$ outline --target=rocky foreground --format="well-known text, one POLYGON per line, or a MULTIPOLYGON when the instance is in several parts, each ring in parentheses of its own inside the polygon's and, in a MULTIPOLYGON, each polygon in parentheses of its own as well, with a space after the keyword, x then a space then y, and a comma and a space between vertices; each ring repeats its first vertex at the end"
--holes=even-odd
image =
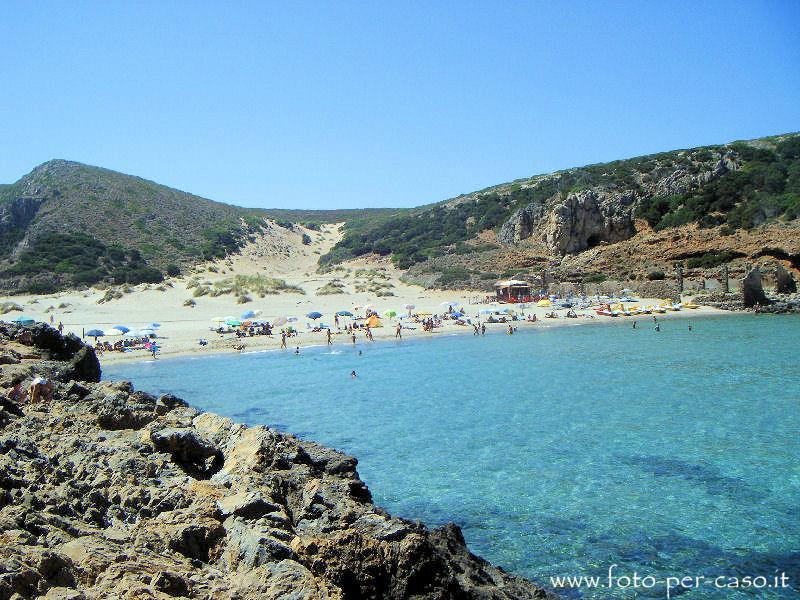
POLYGON ((64 337, 43 324, 29 329, 0 324, 0 383, 6 391, 21 379, 25 387, 36 374, 53 381, 52 398, 37 402, 3 399, 0 414, 0 598, 190 598, 393 599, 529 599, 555 596, 472 555, 456 525, 435 530, 389 515, 372 503, 370 492, 358 476, 355 459, 328 448, 262 427, 247 427, 211 413, 201 413, 174 396, 153 397, 124 382, 100 382, 100 368, 93 351, 74 337, 64 337))

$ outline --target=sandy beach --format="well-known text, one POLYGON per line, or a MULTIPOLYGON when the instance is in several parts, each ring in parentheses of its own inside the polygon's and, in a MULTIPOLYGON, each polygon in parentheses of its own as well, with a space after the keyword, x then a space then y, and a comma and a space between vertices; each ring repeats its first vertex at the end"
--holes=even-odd
MULTIPOLYGON (((323 315, 317 322, 334 326, 334 312, 346 310, 363 317, 363 306, 369 304, 381 315, 391 310, 402 316, 408 313, 404 305, 414 305, 412 312, 433 315, 448 312, 444 303, 457 302, 474 322, 480 310, 489 307, 485 302, 486 294, 472 290, 448 291, 428 290, 401 282, 399 272, 388 259, 372 258, 349 261, 326 273, 317 273, 317 259, 341 238, 340 226, 326 225, 319 231, 274 227, 269 235, 259 236, 237 255, 203 265, 179 277, 171 278, 162 285, 139 285, 122 291, 121 297, 103 302, 108 290, 94 289, 37 296, 14 296, 1 299, 22 305, 23 312, 10 312, 3 317, 8 321, 21 314, 43 322, 62 323, 65 331, 81 336, 91 329, 107 330, 119 324, 135 330, 154 322, 159 323, 159 358, 222 353, 257 351, 281 346, 280 326, 271 337, 263 335, 244 338, 214 332, 216 318, 241 315, 245 310, 261 311, 258 318, 269 321, 282 317, 298 317, 293 325, 300 333, 287 341, 290 347, 326 344, 326 332, 311 332, 309 325, 316 323, 305 315, 315 310, 323 315), (236 294, 196 296, 196 283, 212 287, 236 275, 273 277, 301 289, 305 293, 285 292, 261 297, 252 293, 250 302, 238 303, 236 294), (302 232, 311 238, 311 244, 301 243, 302 232), (207 345, 200 345, 199 339, 207 340, 207 345), (340 293, 325 293, 333 288, 340 293)), ((515 321, 513 326, 521 328, 541 328, 638 319, 642 325, 653 318, 649 315, 617 318, 597 316, 593 310, 577 310, 578 318, 564 318, 565 309, 556 310, 560 318, 545 318, 554 308, 529 306, 524 309, 524 316, 536 314, 537 322, 515 321)), ((397 324, 403 322, 403 338, 459 333, 472 334, 473 328, 447 320, 432 332, 426 332, 414 320, 382 317, 382 326, 372 329, 375 339, 395 338, 397 324)), ((145 350, 127 352, 104 352, 101 363, 152 359, 145 350)), ((659 314, 657 318, 696 317, 725 313, 709 307, 659 314)), ((351 321, 346 317, 340 317, 341 330, 332 329, 332 344, 352 344, 352 338, 342 329, 351 321)), ((508 329, 505 323, 487 323, 487 331, 508 329)), ((639 305, 657 304, 661 300, 641 298, 639 305)), ((357 332, 357 344, 366 342, 364 332, 357 332)), ((101 341, 115 342, 120 338, 104 336, 101 341)))

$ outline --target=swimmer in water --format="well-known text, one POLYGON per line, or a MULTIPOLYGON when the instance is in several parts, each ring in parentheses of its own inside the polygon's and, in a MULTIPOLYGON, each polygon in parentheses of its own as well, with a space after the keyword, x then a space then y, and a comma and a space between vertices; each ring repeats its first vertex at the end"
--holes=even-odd
POLYGON ((296 347, 294 354, 297 355, 301 354, 300 353, 300 351, 299 347, 300 346, 296 347))
POLYGON ((357 376, 356 371, 354 370, 352 371, 351 372, 351 378, 356 378, 357 376))

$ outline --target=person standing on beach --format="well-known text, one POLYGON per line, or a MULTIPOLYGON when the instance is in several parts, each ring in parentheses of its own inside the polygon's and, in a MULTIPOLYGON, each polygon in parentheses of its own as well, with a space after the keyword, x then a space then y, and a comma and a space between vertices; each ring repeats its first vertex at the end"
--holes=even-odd
POLYGON ((510 323, 508 326, 508 335, 513 335, 514 331, 512 326, 510 323))
POLYGON ((398 323, 398 324, 396 327, 396 339, 402 339, 402 325, 398 323))
POLYGON ((339 318, 338 314, 334 314, 334 323, 336 328, 338 329, 339 327, 339 318))
POLYGON ((52 314, 51 314, 49 319, 51 327, 54 323, 54 318, 52 314))
POLYGON ((366 331, 366 336, 369 341, 374 341, 374 338, 370 327, 367 324, 366 331))
POLYGON ((281 344, 280 348, 285 349, 287 348, 286 339, 286 334, 285 330, 281 330, 281 344))
POLYGON ((329 329, 327 329, 327 343, 328 345, 332 345, 332 337, 331 330, 329 329))
POLYGON ((352 342, 354 346, 356 343, 356 335, 354 331, 352 334, 352 342))
POLYGON ((64 330, 63 323, 61 322, 59 322, 58 327, 58 331, 63 334, 63 328, 64 330))
POLYGON ((486 327, 485 324, 481 324, 481 335, 485 335, 486 331, 486 327))

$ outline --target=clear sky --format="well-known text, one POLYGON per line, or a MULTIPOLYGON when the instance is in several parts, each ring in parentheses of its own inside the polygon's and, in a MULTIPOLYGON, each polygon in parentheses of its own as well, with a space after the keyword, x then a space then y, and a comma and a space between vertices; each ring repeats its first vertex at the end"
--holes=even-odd
POLYGON ((248 206, 314 208, 419 205, 505 181, 562 168, 667 150, 800 130, 800 2, 614 2, 260 2, 59 2, 6 0, 0 4, 0 182, 11 182, 50 158, 66 158, 138 175, 213 199, 248 206))

